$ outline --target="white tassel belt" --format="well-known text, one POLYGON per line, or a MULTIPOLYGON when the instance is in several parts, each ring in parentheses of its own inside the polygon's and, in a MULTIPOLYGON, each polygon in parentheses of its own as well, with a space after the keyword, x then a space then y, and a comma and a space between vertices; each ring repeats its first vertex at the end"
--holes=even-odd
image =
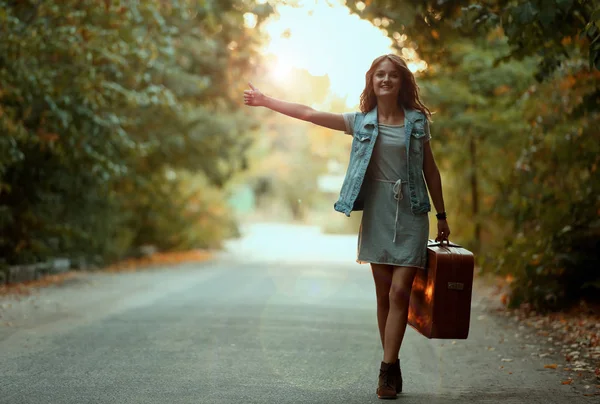
POLYGON ((396 237, 396 233, 398 217, 400 199, 401 201, 403 198, 402 187, 402 183, 406 183, 408 182, 401 179, 396 181, 392 181, 380 179, 375 179, 375 181, 381 182, 392 183, 394 184, 393 189, 394 195, 394 199, 397 201, 396 206, 395 224, 394 229, 394 236, 393 241, 395 244, 396 237))

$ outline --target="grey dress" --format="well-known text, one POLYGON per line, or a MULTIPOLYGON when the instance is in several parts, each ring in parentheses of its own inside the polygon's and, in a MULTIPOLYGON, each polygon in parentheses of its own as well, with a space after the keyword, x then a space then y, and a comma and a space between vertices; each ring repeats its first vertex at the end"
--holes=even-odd
MULTIPOLYGON (((358 238, 358 262, 422 268, 426 266, 427 243, 429 232, 429 220, 427 214, 415 215, 411 212, 408 192, 406 150, 404 138, 404 125, 395 126, 378 124, 379 131, 364 181, 366 192, 363 215, 358 238)), ((355 113, 343 114, 346 125, 346 134, 352 134, 355 113)), ((425 141, 429 141, 431 135, 427 134, 425 141)))

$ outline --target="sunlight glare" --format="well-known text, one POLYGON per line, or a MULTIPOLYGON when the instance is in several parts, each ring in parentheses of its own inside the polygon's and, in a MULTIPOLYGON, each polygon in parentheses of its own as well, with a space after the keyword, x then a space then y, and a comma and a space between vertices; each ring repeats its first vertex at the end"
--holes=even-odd
POLYGON ((417 61, 411 61, 407 62, 407 66, 411 72, 415 73, 427 70, 428 66, 426 62, 424 60, 421 60, 417 61))
POLYGON ((380 55, 393 52, 392 40, 384 35, 383 30, 354 14, 340 1, 315 0, 310 2, 303 3, 301 7, 279 4, 275 6, 276 13, 260 26, 270 39, 262 51, 266 55, 275 55, 281 64, 271 70, 276 80, 284 80, 289 73, 290 68, 306 69, 311 75, 318 76, 328 75, 330 82, 330 89, 334 96, 347 99, 348 107, 358 106, 359 97, 364 87, 364 76, 372 61, 380 55))
POLYGON ((245 13, 244 13, 243 17, 244 21, 244 26, 247 28, 252 29, 256 27, 257 21, 257 15, 249 12, 245 13))
POLYGON ((411 59, 415 58, 416 54, 415 50, 413 49, 407 48, 403 48, 402 51, 402 57, 406 59, 411 59))
POLYGON ((275 64, 271 69, 271 73, 274 78, 279 82, 283 82, 287 81, 290 77, 293 67, 291 64, 281 57, 277 57, 277 60, 275 64))

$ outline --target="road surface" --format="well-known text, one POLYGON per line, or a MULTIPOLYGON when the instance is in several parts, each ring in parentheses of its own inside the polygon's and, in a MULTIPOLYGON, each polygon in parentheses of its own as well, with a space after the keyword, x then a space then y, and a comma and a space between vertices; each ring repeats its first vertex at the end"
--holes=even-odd
MULTIPOLYGON (((130 273, 92 273, 62 285, 43 289, 37 294, 17 301, 7 297, 0 299, 0 404, 168 403, 378 403, 375 393, 378 369, 382 355, 376 323, 374 287, 368 266, 355 263, 356 236, 325 236, 313 227, 267 224, 256 224, 245 229, 245 238, 228 243, 228 250, 207 263, 185 264, 130 273)), ((525 339, 489 311, 480 290, 474 290, 470 337, 466 340, 428 340, 408 327, 401 353, 405 389, 398 400, 418 404, 447 403, 591 403, 598 398, 584 397, 568 385, 562 385, 559 371, 543 368, 549 358, 538 358, 534 341, 525 339)))

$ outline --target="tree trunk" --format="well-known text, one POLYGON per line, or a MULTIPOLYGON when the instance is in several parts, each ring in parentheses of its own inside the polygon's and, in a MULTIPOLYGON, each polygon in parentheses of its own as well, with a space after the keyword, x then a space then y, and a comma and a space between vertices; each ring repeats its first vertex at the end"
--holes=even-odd
POLYGON ((478 187, 477 169, 476 150, 476 140, 474 135, 470 135, 470 140, 471 169, 471 187, 472 209, 472 216, 475 221, 474 235, 475 245, 474 249, 477 254, 479 251, 481 240, 481 225, 479 219, 478 187))

